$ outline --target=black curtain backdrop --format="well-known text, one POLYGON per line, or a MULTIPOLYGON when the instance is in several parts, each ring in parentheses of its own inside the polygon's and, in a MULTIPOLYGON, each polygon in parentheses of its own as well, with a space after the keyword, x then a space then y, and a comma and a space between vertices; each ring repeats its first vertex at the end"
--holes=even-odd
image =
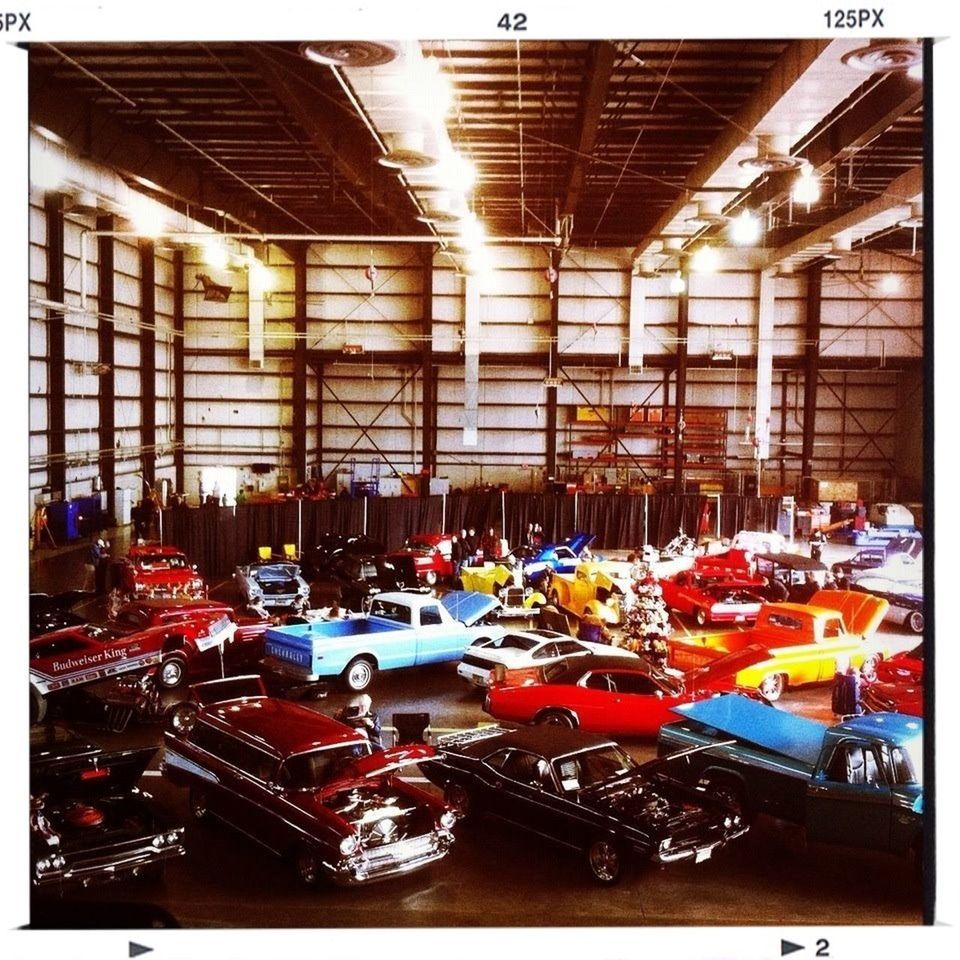
POLYGON ((365 532, 390 550, 398 548, 409 533, 446 531, 455 532, 473 526, 478 534, 492 525, 513 546, 525 541, 529 523, 539 523, 543 526, 545 542, 556 542, 578 530, 596 534, 594 550, 633 550, 647 543, 663 546, 681 531, 696 538, 705 509, 709 511, 708 532, 716 529, 715 512, 719 504, 721 537, 732 538, 739 529, 775 530, 780 508, 780 498, 757 498, 722 495, 718 498, 698 495, 564 495, 490 492, 418 498, 414 497, 287 501, 276 503, 246 503, 232 507, 170 508, 163 512, 164 541, 184 550, 206 578, 231 576, 236 565, 254 559, 260 545, 281 553, 284 544, 298 544, 305 549, 317 543, 320 536, 329 533, 349 535, 365 532))

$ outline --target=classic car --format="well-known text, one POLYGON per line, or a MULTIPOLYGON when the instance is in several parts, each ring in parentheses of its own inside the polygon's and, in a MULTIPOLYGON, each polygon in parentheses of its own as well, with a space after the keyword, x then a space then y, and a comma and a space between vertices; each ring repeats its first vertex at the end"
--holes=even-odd
POLYGON ((87 622, 87 617, 73 612, 71 608, 81 602, 95 599, 95 593, 83 591, 68 591, 61 594, 31 593, 29 599, 29 634, 31 638, 65 627, 76 626, 87 622))
POLYGON ((380 670, 458 660, 474 639, 499 637, 505 632, 503 627, 486 622, 499 603, 496 599, 482 594, 462 591, 449 591, 439 599, 413 593, 385 593, 374 597, 368 613, 346 619, 295 624, 268 629, 266 636, 264 666, 278 680, 299 684, 340 679, 349 690, 360 691, 369 685, 376 670, 380 670))
POLYGON ((757 553, 778 554, 786 551, 786 538, 778 532, 764 531, 740 530, 734 537, 731 543, 731 548, 757 553))
POLYGON ((670 608, 693 617, 698 625, 721 622, 744 623, 755 620, 764 601, 760 593, 766 586, 765 578, 749 576, 734 576, 725 572, 709 575, 692 571, 682 571, 672 577, 661 579, 660 583, 664 601, 670 608))
POLYGON ((235 570, 234 579, 239 589, 242 603, 257 615, 266 616, 270 611, 291 610, 299 615, 309 609, 310 586, 301 576, 299 565, 291 561, 266 559, 239 566, 235 570))
POLYGON ((593 654, 602 654, 636 660, 638 655, 624 649, 603 644, 584 642, 565 634, 542 628, 510 632, 499 638, 479 638, 467 649, 457 668, 457 674, 475 686, 488 687, 496 676, 498 666, 504 669, 533 668, 562 659, 593 654))
POLYGON ((663 864, 685 861, 700 862, 748 829, 738 816, 730 814, 724 804, 680 784, 665 772, 666 764, 659 759, 640 765, 616 743, 604 737, 555 727, 510 730, 495 726, 445 735, 437 739, 438 759, 424 768, 425 776, 443 789, 446 800, 462 819, 487 812, 580 852, 592 877, 601 884, 617 883, 630 861, 663 864))
POLYGON ((692 569, 698 573, 703 573, 709 575, 716 575, 722 573, 727 573, 736 576, 751 576, 753 572, 753 551, 733 547, 717 553, 705 554, 696 558, 692 569))
POLYGON ((831 569, 834 574, 842 573, 849 578, 854 578, 866 571, 871 571, 886 564, 888 558, 900 553, 905 553, 915 557, 922 549, 922 540, 914 537, 898 536, 881 544, 864 547, 849 559, 833 563, 831 569))
POLYGON ((639 736, 655 736, 661 724, 670 720, 672 707, 735 689, 731 679, 738 670, 767 656, 765 648, 754 646, 681 674, 662 671, 643 658, 627 659, 609 654, 574 657, 551 663, 534 671, 507 671, 489 687, 482 709, 497 719, 521 723, 548 724, 579 728, 595 732, 639 736))
POLYGON ((343 608, 359 612, 367 608, 371 599, 379 593, 401 591, 426 592, 430 589, 418 578, 412 557, 359 554, 339 550, 316 571, 311 581, 311 588, 314 593, 336 599, 343 608))
POLYGON ((923 584, 922 580, 902 582, 874 575, 877 571, 870 571, 850 585, 852 590, 865 592, 886 600, 889 604, 885 617, 888 621, 905 626, 914 634, 923 634, 925 625, 925 608, 923 584))
POLYGON ((237 625, 232 635, 227 637, 223 646, 223 659, 227 672, 254 666, 263 657, 263 646, 266 629, 272 624, 269 618, 240 614, 231 606, 216 600, 172 598, 139 600, 124 604, 117 612, 109 625, 118 629, 133 632, 159 626, 170 626, 195 620, 217 620, 226 617, 237 625))
POLYGON ((380 556, 386 553, 386 545, 362 534, 354 535, 324 534, 317 537, 317 543, 304 549, 299 558, 301 574, 308 582, 322 575, 331 559, 336 556, 346 555, 355 556, 380 556))
POLYGON ((236 630, 236 625, 226 616, 212 615, 132 632, 115 627, 87 624, 62 629, 31 639, 29 645, 31 720, 38 723, 46 713, 48 697, 62 694, 76 687, 135 671, 141 671, 158 665, 157 680, 164 687, 177 687, 189 673, 209 672, 219 674, 223 666, 222 650, 236 630))
POLYGON ((107 751, 83 739, 66 728, 55 725, 40 725, 30 728, 30 789, 31 879, 35 889, 61 894, 65 889, 137 876, 157 875, 168 860, 184 855, 183 827, 172 822, 152 807, 149 795, 136 786, 157 748, 153 747, 107 751))
POLYGON ((890 713, 848 718, 831 726, 780 710, 768 709, 738 696, 725 696, 677 708, 679 719, 663 726, 658 737, 657 752, 667 760, 678 757, 670 771, 678 778, 727 803, 730 810, 749 820, 759 812, 802 825, 809 841, 905 855, 921 866, 923 849, 923 721, 890 713))
POLYGON ((593 613, 606 623, 616 624, 622 622, 625 602, 632 596, 633 590, 631 571, 632 565, 624 561, 605 560, 601 561, 583 561, 576 566, 572 573, 554 572, 550 579, 547 594, 550 603, 581 618, 593 613))
POLYGON ((502 617, 531 617, 536 615, 540 607, 546 603, 546 597, 539 589, 527 583, 522 565, 516 557, 508 554, 504 561, 495 563, 485 563, 481 566, 463 567, 460 572, 460 589, 484 593, 497 597, 500 601, 498 615, 502 617))
POLYGON ((396 775, 405 766, 429 762, 434 749, 421 744, 374 752, 365 734, 303 705, 266 696, 258 676, 197 684, 191 689, 192 701, 181 706, 166 734, 162 773, 178 786, 189 787, 189 805, 197 820, 213 814, 275 853, 291 860, 301 881, 310 886, 325 877, 340 885, 362 884, 413 871, 443 858, 450 848, 455 817, 440 800, 396 775))
POLYGON ((753 557, 756 575, 765 578, 770 585, 767 589, 767 595, 774 599, 775 595, 772 589, 775 581, 783 585, 789 594, 804 585, 809 573, 819 586, 824 584, 828 567, 820 561, 804 555, 780 552, 778 553, 756 553, 753 557))
POLYGON ((559 544, 548 544, 538 548, 515 548, 511 555, 519 557, 524 568, 524 574, 529 583, 536 583, 548 572, 570 573, 578 566, 584 553, 596 539, 596 535, 582 532, 576 532, 559 544))
POLYGON ((895 654, 878 665, 876 681, 864 682, 861 689, 861 704, 867 712, 891 711, 920 717, 924 716, 924 689, 923 680, 924 672, 923 649, 922 644, 910 650, 895 654))
POLYGON ((429 586, 433 586, 442 579, 446 579, 452 576, 454 571, 452 556, 452 534, 442 533, 418 533, 407 537, 400 549, 388 554, 388 559, 409 557, 413 559, 418 577, 429 586))
POLYGON ((922 552, 915 555, 904 552, 887 554, 887 560, 880 566, 852 573, 851 577, 852 582, 858 582, 865 577, 876 578, 903 584, 922 585, 923 577, 923 561, 922 552))
POLYGON ((197 566, 191 563, 180 549, 172 546, 150 545, 135 545, 130 547, 127 556, 118 562, 116 578, 119 582, 115 590, 120 600, 156 597, 185 597, 198 598, 206 595, 206 584, 197 571, 197 566))
POLYGON ((735 682, 742 687, 756 687, 767 700, 773 701, 779 698, 787 687, 834 680, 837 658, 843 658, 872 679, 878 662, 890 652, 886 645, 870 641, 888 607, 885 600, 852 591, 819 590, 808 604, 788 603, 763 604, 753 627, 746 630, 701 636, 674 636, 668 642, 669 663, 674 668, 686 670, 750 646, 759 645, 767 650, 767 655, 737 671, 735 682))

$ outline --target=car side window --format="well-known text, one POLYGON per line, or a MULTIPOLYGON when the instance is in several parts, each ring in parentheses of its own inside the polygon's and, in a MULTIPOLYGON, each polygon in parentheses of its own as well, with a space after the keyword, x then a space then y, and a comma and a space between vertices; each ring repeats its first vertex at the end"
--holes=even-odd
POLYGON ((833 782, 857 785, 883 783, 883 778, 874 753, 871 749, 860 744, 849 743, 839 746, 834 753, 827 770, 827 778, 833 782))
POLYGON ((426 606, 421 609, 421 625, 439 625, 443 623, 438 606, 426 606))
POLYGON ((489 766, 498 771, 502 771, 511 751, 507 747, 490 755, 485 761, 489 766))
POLYGON ((237 767, 260 781, 267 782, 273 779, 277 764, 275 759, 270 755, 248 744, 239 744, 237 767))
POLYGON ((619 673, 613 677, 618 692, 623 693, 647 695, 654 695, 659 689, 648 677, 638 673, 619 673))
POLYGON ((552 781, 548 765, 543 758, 525 751, 514 750, 507 759, 501 770, 504 775, 515 781, 532 786, 552 786, 552 781))
POLYGON ((229 763, 237 765, 240 757, 240 743, 234 738, 201 721, 195 725, 188 738, 194 745, 208 753, 229 763))
POLYGON ((587 648, 576 642, 577 641, 561 641, 556 644, 557 655, 567 655, 585 653, 589 652, 587 648))
POLYGON ((587 679, 584 685, 589 689, 607 691, 616 690, 616 686, 612 684, 609 675, 605 673, 592 673, 587 679))
POLYGON ((533 653, 533 659, 548 659, 556 657, 559 653, 557 644, 552 642, 545 644, 533 653))

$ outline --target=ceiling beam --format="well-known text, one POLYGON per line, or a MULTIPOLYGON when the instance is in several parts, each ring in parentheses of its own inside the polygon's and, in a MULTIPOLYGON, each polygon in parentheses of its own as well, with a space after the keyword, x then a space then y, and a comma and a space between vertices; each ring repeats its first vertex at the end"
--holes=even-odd
MULTIPOLYGON (((687 191, 692 194, 707 181, 742 143, 748 134, 744 131, 753 131, 774 106, 783 98, 830 46, 832 40, 794 40, 768 71, 754 93, 730 119, 703 157, 686 178, 687 191)), ((632 252, 634 260, 645 252, 651 241, 657 238, 680 213, 689 200, 688 193, 681 193, 656 222, 632 252)))
MULTIPOLYGON (((822 129, 797 151, 821 175, 829 172, 847 156, 868 145, 902 117, 912 113, 923 103, 923 84, 903 74, 890 74, 853 106, 822 129)), ((751 187, 744 193, 749 195, 751 207, 756 208, 766 202, 778 202, 785 199, 796 176, 794 171, 768 177, 755 188, 751 187)))
POLYGON ((197 220, 213 227, 219 221, 215 211, 224 211, 241 221, 251 221, 250 208, 254 204, 257 213, 255 229, 262 230, 290 229, 288 220, 264 216, 254 194, 247 196, 224 190, 195 165, 178 157, 161 145, 141 134, 128 130, 105 110, 72 92, 70 88, 43 71, 32 69, 29 77, 30 122, 47 129, 77 150, 81 155, 114 169, 128 177, 153 184, 163 193, 180 200, 192 207, 190 214, 197 220))
MULTIPOLYGON (((250 44, 244 51, 251 64, 256 68, 274 96, 304 130, 316 148, 332 160, 336 170, 343 180, 392 223, 410 232, 421 233, 426 229, 415 219, 417 210, 412 199, 403 188, 397 175, 375 162, 370 135, 358 117, 355 124, 330 122, 331 109, 318 94, 317 67, 306 62, 292 64, 285 60, 281 64, 256 44, 250 44)), ((335 116, 334 120, 342 120, 343 116, 335 116)))
POLYGON ((603 41, 591 45, 589 67, 582 84, 578 119, 579 137, 571 167, 569 179, 560 211, 562 216, 575 214, 579 198, 596 141, 600 121, 605 105, 617 50, 611 42, 603 41))
POLYGON ((844 214, 773 251, 767 261, 770 266, 797 255, 811 247, 830 242, 838 233, 855 228, 866 221, 897 207, 904 207, 923 192, 923 165, 918 165, 891 181, 883 193, 857 208, 844 214))

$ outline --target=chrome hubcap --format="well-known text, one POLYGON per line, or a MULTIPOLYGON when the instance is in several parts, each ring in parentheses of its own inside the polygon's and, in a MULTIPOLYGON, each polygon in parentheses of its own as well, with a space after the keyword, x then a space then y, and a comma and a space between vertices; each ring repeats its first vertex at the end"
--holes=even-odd
POLYGON ((616 877, 619 865, 619 856, 613 845, 605 841, 596 843, 592 846, 589 854, 591 869, 598 878, 605 880, 610 880, 616 877))

